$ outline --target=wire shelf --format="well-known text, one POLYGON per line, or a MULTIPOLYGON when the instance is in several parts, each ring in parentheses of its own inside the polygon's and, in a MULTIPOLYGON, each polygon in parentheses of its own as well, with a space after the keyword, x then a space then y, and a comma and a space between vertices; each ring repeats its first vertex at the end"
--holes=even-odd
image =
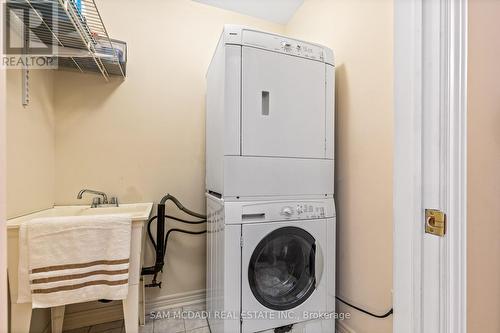
POLYGON ((54 56, 58 57, 58 66, 62 69, 73 69, 83 72, 96 72, 101 74, 107 81, 111 75, 126 77, 126 43, 111 39, 108 34, 94 0, 7 0, 9 8, 29 17, 29 34, 27 38, 32 43, 40 43, 55 46, 54 56))

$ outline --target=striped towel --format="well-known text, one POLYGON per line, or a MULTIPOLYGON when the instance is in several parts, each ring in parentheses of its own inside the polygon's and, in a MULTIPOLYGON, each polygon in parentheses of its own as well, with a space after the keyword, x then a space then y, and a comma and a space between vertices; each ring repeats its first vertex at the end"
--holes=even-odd
POLYGON ((131 215, 123 215, 106 215, 40 218, 32 220, 22 224, 19 231, 19 290, 18 303, 32 303, 32 308, 44 308, 103 299, 116 300, 126 299, 128 291, 128 281, 131 238, 131 215))

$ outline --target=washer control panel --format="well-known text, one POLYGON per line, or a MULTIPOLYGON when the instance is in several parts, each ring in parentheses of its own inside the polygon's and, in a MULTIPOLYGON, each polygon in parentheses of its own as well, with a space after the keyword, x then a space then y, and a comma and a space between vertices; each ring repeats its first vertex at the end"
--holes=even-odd
POLYGON ((333 198, 326 198, 324 199, 288 200, 268 201, 249 201, 243 202, 233 201, 225 202, 224 207, 225 223, 228 224, 254 223, 295 220, 329 219, 336 217, 335 206, 333 198))
POLYGON ((281 214, 284 218, 289 219, 293 218, 296 219, 305 219, 326 218, 326 209, 325 205, 319 204, 315 202, 299 202, 294 205, 289 205, 281 207, 281 214))

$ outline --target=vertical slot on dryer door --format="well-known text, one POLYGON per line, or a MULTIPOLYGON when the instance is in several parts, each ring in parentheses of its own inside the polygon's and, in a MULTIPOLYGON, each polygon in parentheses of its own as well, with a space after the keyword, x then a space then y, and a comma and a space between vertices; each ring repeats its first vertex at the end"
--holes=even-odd
POLYGON ((269 115, 269 92, 267 91, 262 91, 262 115, 267 116, 269 115))

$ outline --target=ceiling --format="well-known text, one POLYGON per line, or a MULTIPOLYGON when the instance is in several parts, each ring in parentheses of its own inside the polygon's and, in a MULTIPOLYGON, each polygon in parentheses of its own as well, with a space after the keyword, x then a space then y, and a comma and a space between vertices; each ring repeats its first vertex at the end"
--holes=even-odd
POLYGON ((286 24, 305 0, 192 0, 194 1, 233 11, 271 21, 282 24, 286 24))

